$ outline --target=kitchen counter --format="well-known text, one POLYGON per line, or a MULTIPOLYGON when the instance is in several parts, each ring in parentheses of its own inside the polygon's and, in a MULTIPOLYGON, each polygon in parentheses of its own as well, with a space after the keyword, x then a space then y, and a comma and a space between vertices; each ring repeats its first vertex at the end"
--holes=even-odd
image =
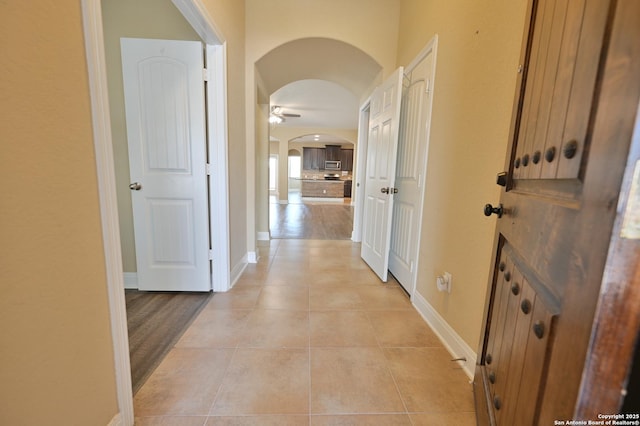
POLYGON ((301 179, 301 196, 306 197, 340 198, 344 198, 344 180, 339 180, 309 179, 301 179))

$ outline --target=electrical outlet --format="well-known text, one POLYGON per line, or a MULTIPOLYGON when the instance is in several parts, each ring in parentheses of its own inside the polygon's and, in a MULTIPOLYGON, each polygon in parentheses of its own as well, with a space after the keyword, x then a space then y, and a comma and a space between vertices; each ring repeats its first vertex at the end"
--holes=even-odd
POLYGON ((450 293, 451 291, 451 287, 452 277, 450 273, 448 272, 444 272, 444 274, 440 276, 437 277, 436 282, 437 287, 439 291, 444 292, 450 293))

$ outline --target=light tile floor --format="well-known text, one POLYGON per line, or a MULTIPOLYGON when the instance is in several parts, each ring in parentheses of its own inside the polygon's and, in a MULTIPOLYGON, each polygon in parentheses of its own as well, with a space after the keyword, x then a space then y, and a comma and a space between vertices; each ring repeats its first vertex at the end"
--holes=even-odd
POLYGON ((475 425, 472 387, 467 377, 414 308, 397 282, 381 283, 359 256, 360 246, 349 241, 305 240, 273 240, 261 248, 259 263, 248 267, 232 290, 215 295, 134 398, 136 426, 214 425, 475 425))

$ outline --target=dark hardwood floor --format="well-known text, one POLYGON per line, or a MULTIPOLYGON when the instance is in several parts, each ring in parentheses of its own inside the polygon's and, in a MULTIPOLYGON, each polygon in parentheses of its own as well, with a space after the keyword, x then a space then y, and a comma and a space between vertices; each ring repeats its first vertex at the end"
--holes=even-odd
POLYGON ((316 239, 339 240, 350 239, 353 226, 353 207, 349 198, 338 201, 314 201, 302 200, 298 193, 292 192, 289 196, 289 204, 279 204, 271 197, 269 217, 271 238, 278 239, 316 239))
POLYGON ((210 298, 214 293, 168 292, 146 292, 134 290, 125 290, 125 297, 126 304, 133 392, 135 394, 181 336, 210 298))

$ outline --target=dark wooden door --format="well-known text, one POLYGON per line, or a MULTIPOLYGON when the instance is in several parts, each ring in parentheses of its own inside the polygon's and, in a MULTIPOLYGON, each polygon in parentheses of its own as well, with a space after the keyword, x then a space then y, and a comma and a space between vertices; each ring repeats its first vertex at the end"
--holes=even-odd
MULTIPOLYGON (((597 308, 607 293, 605 267, 615 262, 608 254, 617 236, 614 226, 622 213, 618 207, 624 176, 633 165, 631 148, 640 91, 640 2, 632 0, 539 0, 531 2, 522 54, 505 172, 497 181, 504 186, 500 200, 492 206, 494 214, 502 215, 497 221, 492 278, 488 289, 483 333, 474 383, 479 424, 517 425, 554 424, 554 420, 580 419, 598 420, 597 413, 617 413, 638 327, 638 314, 621 327, 631 327, 631 334, 621 345, 632 348, 617 355, 621 379, 599 383, 593 368, 599 371, 611 364, 592 359, 595 354, 603 353, 606 339, 597 340, 597 331, 605 326, 622 332, 612 316, 603 315, 597 308), (619 396, 605 403, 601 396, 605 391, 619 396)), ((628 260, 637 263, 638 244, 628 260)), ((627 289, 633 288, 633 276, 630 272, 627 289)))

